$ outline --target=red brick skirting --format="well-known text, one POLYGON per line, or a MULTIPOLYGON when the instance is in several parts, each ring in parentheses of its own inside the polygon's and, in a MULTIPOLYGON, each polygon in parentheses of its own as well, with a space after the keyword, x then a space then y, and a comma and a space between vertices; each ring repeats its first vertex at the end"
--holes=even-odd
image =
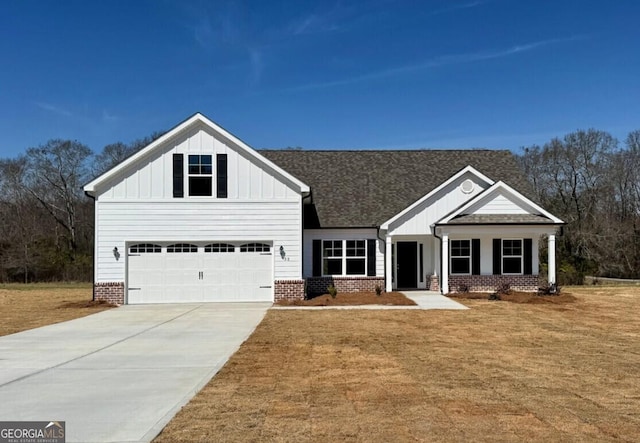
POLYGON ((378 285, 384 291, 385 286, 383 277, 311 277, 307 279, 307 294, 322 294, 327 292, 327 288, 332 285, 337 289, 338 293, 342 292, 344 293, 364 291, 373 293, 378 285))
POLYGON ((285 300, 303 300, 305 296, 305 280, 276 280, 274 283, 274 301, 285 300))
POLYGON ((471 292, 495 292, 501 286, 508 283, 512 289, 517 291, 532 292, 537 292, 539 285, 539 279, 538 275, 515 275, 511 276, 507 275, 449 275, 449 292, 453 293, 460 292, 465 286, 471 292))
POLYGON ((103 300, 115 304, 120 305, 124 304, 124 282, 108 282, 104 283, 95 283, 94 288, 94 296, 95 300, 103 300))
POLYGON ((428 281, 428 285, 427 289, 431 291, 440 291, 439 278, 437 275, 431 275, 428 281))

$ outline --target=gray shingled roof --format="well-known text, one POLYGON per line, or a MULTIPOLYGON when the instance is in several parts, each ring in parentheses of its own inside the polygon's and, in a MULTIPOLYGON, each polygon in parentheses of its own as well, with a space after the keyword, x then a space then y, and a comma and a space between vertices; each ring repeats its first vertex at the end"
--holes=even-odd
POLYGON ((305 205, 305 227, 377 227, 418 200, 466 166, 470 165, 493 180, 502 181, 527 196, 531 195, 530 187, 510 150, 448 150, 316 151, 294 150, 260 150, 261 154, 311 187, 314 206, 305 205))
POLYGON ((453 218, 446 224, 457 224, 461 225, 472 224, 555 224, 552 220, 544 216, 532 214, 468 214, 453 218))

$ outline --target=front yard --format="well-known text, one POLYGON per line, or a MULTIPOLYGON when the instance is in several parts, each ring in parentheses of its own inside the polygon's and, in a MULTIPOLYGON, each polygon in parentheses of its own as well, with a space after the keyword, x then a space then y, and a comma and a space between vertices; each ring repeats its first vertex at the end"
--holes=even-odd
POLYGON ((167 426, 156 442, 193 441, 528 441, 636 441, 640 431, 640 288, 597 288, 587 287, 566 289, 577 297, 577 302, 564 304, 524 304, 478 300, 459 300, 473 309, 465 311, 270 311, 261 325, 218 374, 167 426))
POLYGON ((51 284, 0 284, 0 336, 14 333, 42 326, 65 321, 95 313, 112 307, 106 304, 92 302, 92 283, 53 283, 51 284))

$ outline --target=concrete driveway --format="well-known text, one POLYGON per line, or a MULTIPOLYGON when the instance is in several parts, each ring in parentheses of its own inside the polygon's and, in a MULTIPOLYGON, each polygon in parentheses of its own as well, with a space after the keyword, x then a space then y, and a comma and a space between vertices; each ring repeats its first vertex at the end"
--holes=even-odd
POLYGON ((128 442, 149 441, 156 436, 182 406, 188 402, 215 374, 261 321, 270 305, 266 303, 212 303, 208 304, 160 305, 129 305, 70 321, 27 331, 0 338, 0 421, 14 420, 39 421, 66 421, 67 442, 128 442))

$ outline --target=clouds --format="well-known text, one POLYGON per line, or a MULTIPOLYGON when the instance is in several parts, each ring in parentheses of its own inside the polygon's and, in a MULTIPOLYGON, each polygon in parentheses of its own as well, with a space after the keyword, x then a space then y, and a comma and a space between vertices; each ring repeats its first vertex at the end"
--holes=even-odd
POLYGON ((571 36, 571 37, 541 40, 500 49, 488 50, 481 50, 474 52, 455 54, 447 54, 438 56, 416 63, 383 69, 356 76, 324 82, 312 83, 287 89, 290 92, 296 92, 333 87, 391 78, 425 70, 453 65, 460 65, 489 60, 509 57, 529 52, 544 47, 585 39, 585 36, 571 36))
POLYGON ((37 101, 33 103, 41 109, 60 116, 67 117, 73 117, 73 113, 59 106, 44 102, 39 102, 37 101))

